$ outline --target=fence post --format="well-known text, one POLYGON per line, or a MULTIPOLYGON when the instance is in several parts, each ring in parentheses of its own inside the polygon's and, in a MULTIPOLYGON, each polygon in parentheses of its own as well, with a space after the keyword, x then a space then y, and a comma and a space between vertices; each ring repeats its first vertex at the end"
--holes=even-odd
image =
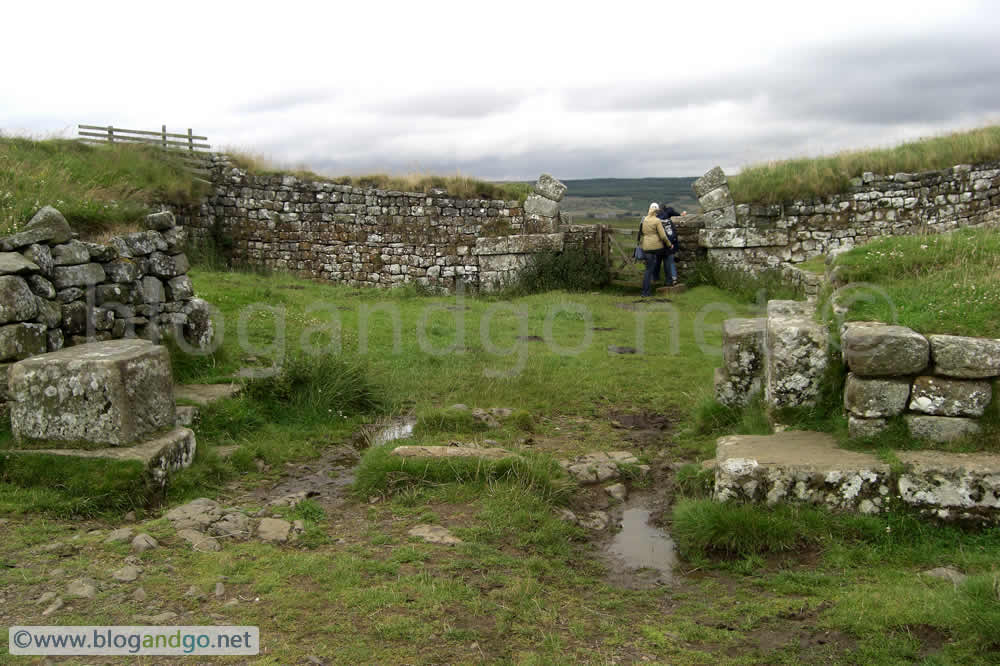
POLYGON ((161 133, 162 135, 162 148, 166 151, 167 147, 166 126, 162 125, 161 133))
POLYGON ((193 133, 192 128, 188 128, 188 134, 189 152, 193 154, 193 133))
POLYGON ((114 138, 113 133, 114 129, 111 125, 107 127, 108 138, 109 144, 113 144, 114 140, 114 138))

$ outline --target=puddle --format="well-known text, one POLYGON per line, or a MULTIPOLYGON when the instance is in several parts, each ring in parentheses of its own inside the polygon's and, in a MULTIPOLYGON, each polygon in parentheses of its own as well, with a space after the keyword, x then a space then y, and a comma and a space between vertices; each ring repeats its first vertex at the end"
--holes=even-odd
POLYGON ((633 507, 624 509, 621 519, 621 529, 606 547, 606 552, 618 567, 624 566, 630 572, 616 571, 611 575, 627 587, 647 587, 652 585, 670 583, 673 579, 673 568, 678 561, 674 542, 665 531, 649 523, 651 511, 642 507, 633 507))

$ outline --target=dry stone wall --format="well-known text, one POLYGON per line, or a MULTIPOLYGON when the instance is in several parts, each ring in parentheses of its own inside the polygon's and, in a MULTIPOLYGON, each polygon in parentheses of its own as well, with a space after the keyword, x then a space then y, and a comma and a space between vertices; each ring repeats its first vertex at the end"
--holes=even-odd
POLYGON ((848 192, 827 197, 769 205, 737 204, 732 199, 725 174, 717 166, 695 182, 694 189, 703 209, 701 216, 686 216, 685 225, 698 228, 699 244, 707 253, 708 258, 719 265, 755 271, 803 262, 817 256, 837 253, 885 236, 945 232, 960 228, 1000 224, 1000 162, 977 165, 961 165, 938 171, 884 175, 867 173, 853 181, 848 192))
MULTIPOLYGON (((207 302, 197 298, 187 274, 189 263, 183 251, 184 234, 168 211, 149 215, 143 220, 146 230, 112 238, 106 245, 79 241, 62 215, 54 208, 44 207, 18 232, 0 239, 0 370, 5 379, 12 362, 81 343, 131 337, 159 339, 163 333, 178 334, 201 349, 212 343, 212 322, 207 302)), ((0 399, 6 399, 7 381, 0 381, 0 399)))
POLYGON ((249 265, 288 270, 307 277, 360 286, 388 287, 413 282, 427 287, 452 290, 461 282, 468 288, 490 290, 509 283, 536 253, 583 245, 608 257, 610 250, 610 235, 599 228, 562 226, 558 207, 567 187, 547 174, 538 179, 534 193, 522 203, 514 200, 457 199, 440 189, 422 193, 369 189, 301 179, 290 175, 255 175, 219 159, 214 169, 215 191, 196 213, 186 216, 186 222, 197 235, 208 235, 213 228, 233 238, 233 260, 249 265))

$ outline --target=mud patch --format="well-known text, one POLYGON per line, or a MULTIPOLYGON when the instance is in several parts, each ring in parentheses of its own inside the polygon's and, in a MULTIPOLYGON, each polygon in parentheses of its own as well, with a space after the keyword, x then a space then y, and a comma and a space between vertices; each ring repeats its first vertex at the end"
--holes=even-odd
POLYGON ((618 330, 617 328, 613 327, 594 327, 593 330, 596 331, 614 331, 618 330))
POLYGON ((674 419, 670 414, 647 411, 631 412, 620 410, 614 410, 607 414, 612 426, 619 429, 634 430, 647 430, 666 431, 672 428, 674 419))
POLYGON ((622 565, 625 570, 634 571, 632 579, 633 584, 640 580, 658 584, 667 584, 673 581, 673 569, 678 561, 675 544, 667 533, 650 522, 652 513, 647 507, 637 506, 623 510, 620 525, 620 530, 613 538, 606 548, 607 554, 622 565))
POLYGON ((655 312, 660 311, 667 312, 668 310, 655 307, 657 304, 670 303, 673 301, 668 298, 648 298, 626 303, 617 303, 615 307, 628 311, 642 311, 655 312))
POLYGON ((618 355, 632 355, 637 354, 637 350, 634 347, 620 346, 611 345, 613 346, 608 346, 607 350, 609 354, 618 355))
POLYGON ((534 335, 530 335, 528 336, 518 336, 516 340, 523 342, 543 342, 544 338, 534 335))
POLYGON ((306 288, 301 285, 277 285, 277 289, 300 290, 306 288))

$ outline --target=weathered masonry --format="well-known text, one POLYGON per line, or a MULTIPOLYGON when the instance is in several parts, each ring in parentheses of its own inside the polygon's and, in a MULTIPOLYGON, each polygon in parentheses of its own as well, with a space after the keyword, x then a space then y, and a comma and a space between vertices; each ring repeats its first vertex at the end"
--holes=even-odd
POLYGON ((794 201, 770 205, 736 204, 731 196, 725 174, 717 167, 695 182, 694 189, 703 209, 702 215, 678 218, 686 228, 698 227, 699 243, 711 260, 719 265, 753 271, 778 268, 803 262, 811 258, 846 250, 884 236, 947 232, 959 228, 1000 224, 1000 162, 977 165, 961 165, 938 171, 884 175, 868 173, 854 180, 848 192, 818 199, 794 201))
POLYGON ((562 224, 559 208, 566 186, 544 174, 526 201, 456 199, 443 190, 418 193, 359 188, 327 182, 303 180, 290 175, 253 175, 219 158, 212 172, 216 188, 199 210, 184 217, 195 234, 207 235, 214 225, 233 238, 233 259, 250 265, 288 270, 306 277, 363 286, 387 287, 411 282, 435 288, 454 289, 460 281, 469 288, 489 290, 509 283, 536 253, 581 246, 609 257, 611 236, 606 227, 562 224))

